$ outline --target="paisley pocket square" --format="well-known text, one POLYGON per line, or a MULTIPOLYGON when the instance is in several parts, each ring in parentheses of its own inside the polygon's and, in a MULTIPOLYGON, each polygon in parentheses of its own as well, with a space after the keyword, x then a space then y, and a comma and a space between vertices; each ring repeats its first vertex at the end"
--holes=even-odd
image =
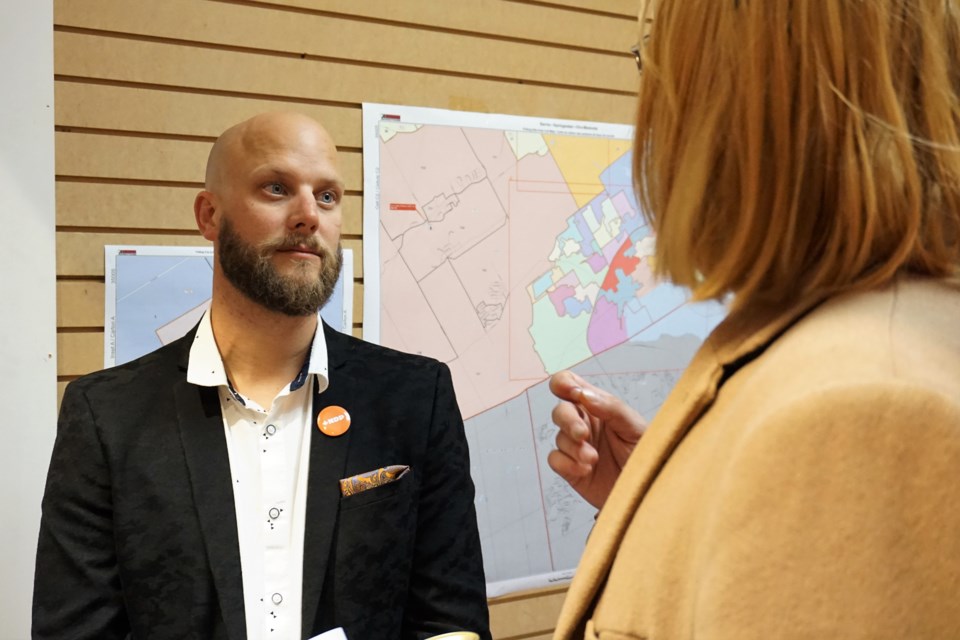
POLYGON ((409 466, 405 465, 393 465, 363 473, 339 480, 342 497, 347 497, 394 482, 405 475, 409 470, 409 466))

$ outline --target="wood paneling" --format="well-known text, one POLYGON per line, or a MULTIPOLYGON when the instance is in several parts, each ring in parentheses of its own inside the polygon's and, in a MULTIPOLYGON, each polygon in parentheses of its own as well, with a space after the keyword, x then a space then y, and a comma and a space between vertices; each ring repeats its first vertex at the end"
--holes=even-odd
POLYGON ((494 638, 531 637, 542 637, 538 634, 550 632, 554 628, 566 591, 566 587, 537 590, 490 600, 491 632, 494 638))
POLYGON ((273 5, 277 10, 292 9, 306 10, 319 15, 336 14, 379 21, 386 24, 407 24, 462 33, 483 35, 619 53, 623 51, 620 42, 624 36, 635 37, 635 18, 638 6, 636 0, 555 0, 559 8, 587 7, 618 15, 608 16, 584 13, 561 12, 552 7, 510 0, 456 0, 456 11, 446 2, 435 0, 324 0, 321 6, 316 0, 259 0, 258 5, 273 5))
POLYGON ((574 51, 544 43, 529 43, 462 34, 455 34, 404 26, 380 24, 352 19, 279 11, 269 7, 190 0, 168 0, 152 3, 146 13, 128 11, 130 0, 88 0, 84 2, 61 2, 57 4, 57 25, 135 35, 336 60, 457 74, 465 74, 549 84, 572 84, 591 89, 633 91, 633 78, 627 71, 633 63, 628 51, 633 42, 628 39, 620 43, 620 54, 574 51))
POLYGON ((281 110, 295 110, 310 116, 323 123, 339 146, 359 148, 362 144, 360 108, 327 106, 276 99, 260 99, 187 92, 171 88, 145 88, 61 80, 55 83, 55 115, 58 126, 110 130, 121 132, 141 132, 171 135, 208 137, 212 140, 230 126, 262 112, 281 110))
MULTIPOLYGON (((430 106, 454 109, 618 122, 628 122, 633 109, 634 97, 630 95, 599 94, 577 86, 550 88, 500 80, 434 74, 424 71, 379 68, 367 65, 238 51, 91 34, 59 31, 54 35, 58 75, 196 89, 205 89, 290 98, 317 99, 355 105, 366 101, 430 106)), ((616 63, 636 82, 634 62, 618 59, 616 63)), ((486 54, 480 49, 475 52, 479 59, 486 54)))
POLYGON ((102 330, 91 330, 87 331, 74 331, 58 333, 57 340, 58 355, 57 366, 58 376, 76 376, 103 368, 103 355, 104 335, 102 330))
MULTIPOLYGON (((74 182, 61 180, 56 184, 57 208, 57 224, 61 227, 75 227, 167 230, 198 232, 193 212, 193 201, 201 186, 185 187, 165 185, 120 184, 99 182, 74 182)), ((342 234, 349 236, 359 236, 362 232, 362 197, 346 195, 343 202, 343 219, 342 234)))
POLYGON ((637 0, 591 0, 587 3, 583 0, 515 0, 519 2, 530 2, 538 4, 591 12, 604 13, 628 19, 633 24, 637 15, 639 6, 637 0))
MULTIPOLYGON (((361 102, 379 102, 499 113, 614 122, 632 121, 637 74, 628 48, 637 41, 636 0, 362 0, 172 0, 132 3, 127 0, 55 0, 55 23, 58 323, 59 395, 72 378, 102 367, 104 244, 203 245, 192 214, 193 198, 201 187, 209 144, 226 128, 257 113, 272 110, 298 110, 323 122, 338 144, 349 194, 344 198, 344 245, 355 250, 355 335, 362 336, 363 284, 361 102)), ((493 636, 505 640, 548 639, 566 590, 553 588, 491 600, 493 636)))
MULTIPOLYGON (((205 171, 206 161, 213 141, 192 141, 68 132, 56 132, 56 172, 60 176, 131 180, 155 180, 173 182, 202 182, 205 171)), ((341 170, 347 189, 358 190, 362 187, 362 168, 361 153, 352 151, 340 151, 341 170)))
POLYGON ((66 280, 57 283, 57 325, 63 327, 104 328, 104 293, 105 287, 103 282, 92 280, 66 280))

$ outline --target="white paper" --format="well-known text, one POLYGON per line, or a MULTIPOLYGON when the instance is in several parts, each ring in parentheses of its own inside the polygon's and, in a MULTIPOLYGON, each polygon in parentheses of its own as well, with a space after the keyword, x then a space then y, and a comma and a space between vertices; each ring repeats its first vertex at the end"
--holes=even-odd
POLYGON ((339 628, 332 629, 314 637, 308 640, 348 640, 342 627, 337 627, 339 628))

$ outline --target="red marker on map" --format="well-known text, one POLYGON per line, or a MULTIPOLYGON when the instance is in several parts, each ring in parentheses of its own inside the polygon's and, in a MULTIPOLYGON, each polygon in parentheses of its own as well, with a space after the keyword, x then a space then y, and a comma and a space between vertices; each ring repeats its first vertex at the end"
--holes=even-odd
POLYGON ((389 209, 395 211, 413 211, 417 210, 416 204, 406 203, 390 203, 389 209))

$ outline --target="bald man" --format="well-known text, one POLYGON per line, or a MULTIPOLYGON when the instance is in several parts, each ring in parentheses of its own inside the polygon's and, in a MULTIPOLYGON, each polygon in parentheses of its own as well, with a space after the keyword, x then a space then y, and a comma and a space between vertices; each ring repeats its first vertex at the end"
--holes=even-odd
POLYGON ((339 275, 343 185, 336 148, 326 131, 312 119, 291 112, 259 115, 224 132, 211 150, 204 188, 193 206, 200 233, 215 246, 212 305, 189 335, 138 360, 73 381, 64 395, 43 505, 34 594, 33 629, 34 638, 205 638, 301 640, 341 626, 350 640, 418 639, 453 630, 472 630, 489 639, 484 579, 466 441, 447 366, 435 361, 382 348, 332 330, 317 318, 339 275))

